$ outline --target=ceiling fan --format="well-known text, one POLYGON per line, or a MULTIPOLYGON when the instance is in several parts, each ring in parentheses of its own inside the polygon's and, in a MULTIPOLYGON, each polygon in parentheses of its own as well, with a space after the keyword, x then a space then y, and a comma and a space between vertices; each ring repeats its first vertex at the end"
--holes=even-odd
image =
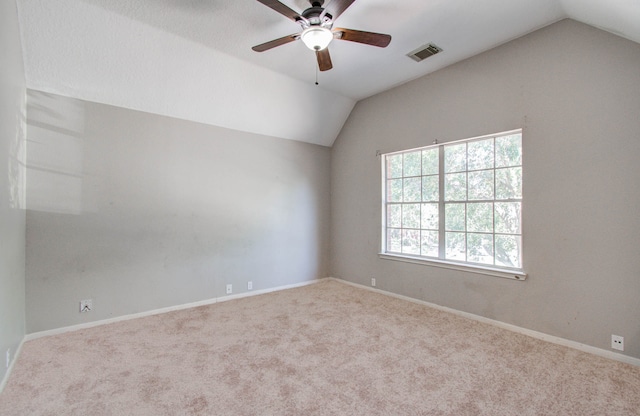
POLYGON ((257 0, 261 3, 299 24, 303 28, 302 32, 293 34, 252 47, 255 52, 262 52, 287 43, 301 39, 308 48, 315 51, 320 71, 326 71, 332 68, 331 58, 327 47, 333 39, 343 40, 381 47, 387 47, 391 40, 391 35, 341 28, 333 29, 333 22, 356 0, 330 0, 327 7, 323 9, 324 0, 309 0, 311 7, 299 14, 287 6, 277 0, 257 0))

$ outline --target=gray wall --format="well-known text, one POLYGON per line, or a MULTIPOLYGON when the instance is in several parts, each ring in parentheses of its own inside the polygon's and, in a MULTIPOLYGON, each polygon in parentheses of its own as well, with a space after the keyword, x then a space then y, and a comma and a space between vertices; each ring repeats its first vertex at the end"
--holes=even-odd
POLYGON ((640 45, 568 19, 465 61, 358 103, 332 150, 332 276, 367 285, 376 276, 378 288, 609 350, 612 334, 625 336, 625 354, 640 358, 640 249, 640 188, 637 183, 640 171, 640 45), (381 210, 380 160, 375 151, 385 152, 429 145, 436 139, 445 142, 523 127, 524 190, 523 221, 524 269, 530 275, 525 282, 379 259, 381 210))
POLYGON ((10 349, 12 359, 25 333, 25 226, 24 195, 25 177, 24 173, 25 141, 25 81, 15 0, 2 0, 0 6, 0 198, 0 381, 6 374, 5 358, 6 350, 10 349))
POLYGON ((29 145, 28 149, 27 242, 26 290, 27 294, 27 333, 224 296, 226 283, 233 284, 233 294, 246 292, 249 280, 257 290, 309 281, 327 275, 328 259, 330 196, 330 148, 245 133, 29 90, 28 99, 29 145), (78 301, 92 298, 94 311, 80 315, 78 301))

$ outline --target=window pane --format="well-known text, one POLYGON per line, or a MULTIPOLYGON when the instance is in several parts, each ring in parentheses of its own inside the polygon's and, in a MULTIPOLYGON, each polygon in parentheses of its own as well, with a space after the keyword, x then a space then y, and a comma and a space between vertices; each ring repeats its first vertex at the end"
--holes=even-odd
POLYGON ((450 231, 465 231, 466 214, 465 209, 466 204, 445 204, 445 230, 450 231))
POLYGON ((522 151, 521 146, 521 133, 512 135, 499 137, 496 138, 496 167, 502 167, 522 165, 522 160, 521 155, 522 151))
POLYGON ((493 233, 493 203, 471 203, 467 205, 467 231, 474 232, 486 232, 493 233))
POLYGON ((387 245, 386 247, 387 251, 400 253, 402 248, 401 229, 387 229, 387 245))
POLYGON ((439 201, 439 178, 436 174, 436 176, 426 176, 422 177, 422 201, 439 201))
POLYGON ((493 234, 479 234, 469 233, 467 239, 467 261, 486 264, 493 264, 493 234))
POLYGON ((406 153, 405 152, 403 160, 403 177, 414 176, 421 176, 421 151, 416 152, 406 153))
POLYGON ((394 204, 392 205, 387 205, 387 227, 400 228, 401 224, 402 206, 398 204, 394 204))
POLYGON ((402 202, 403 190, 402 179, 391 180, 387 181, 387 202, 402 202))
POLYGON ((419 229, 421 217, 420 216, 420 204, 403 204, 402 215, 402 228, 412 228, 419 229))
POLYGON ((439 173, 439 148, 431 148, 433 149, 423 150, 422 153, 422 175, 433 175, 439 173))
POLYGON ((486 170, 484 171, 468 172, 468 200, 492 200, 494 197, 494 191, 493 170, 486 170))
POLYGON ((391 155, 387 157, 387 178, 397 178, 402 177, 402 155, 391 155))
POLYGON ((438 231, 422 231, 421 235, 422 239, 421 250, 421 256, 438 257, 439 255, 439 246, 438 248, 439 240, 438 231))
POLYGON ((512 236, 496 235, 495 240, 495 264, 501 266, 520 268, 521 238, 520 236, 512 236))
POLYGON ((402 252, 408 254, 420 255, 420 231, 414 230, 402 230, 402 252))
POLYGON ((437 203, 432 203, 430 204, 422 204, 421 219, 421 228, 423 229, 438 230, 439 226, 439 208, 437 203))
POLYGON ((386 240, 384 245, 389 253, 455 261, 518 269, 522 268, 522 196, 523 178, 522 155, 522 135, 518 130, 515 134, 497 135, 422 148, 385 156, 383 167, 386 175, 385 199, 382 206, 385 211, 386 240))
POLYGON ((466 189, 467 191, 466 180, 466 173, 457 173, 453 174, 445 174, 445 201, 455 201, 466 200, 467 198, 466 189))
POLYGON ((461 143, 463 144, 444 146, 445 160, 445 172, 458 172, 465 171, 467 166, 466 161, 466 143, 461 143))
POLYGON ((403 202, 419 202, 421 199, 421 177, 415 178, 408 178, 403 180, 404 185, 403 194, 403 202))
POLYGON ((494 167, 494 144, 493 138, 489 139, 478 141, 468 143, 468 170, 473 170, 490 169, 494 167))
POLYGON ((516 168, 496 169, 496 199, 517 199, 522 198, 522 167, 514 167, 516 168))
POLYGON ((462 261, 466 261, 466 256, 465 233, 456 233, 448 232, 445 234, 446 244, 445 255, 446 259, 462 261))
POLYGON ((517 234, 521 234, 521 203, 519 202, 502 203, 496 202, 495 205, 495 233, 517 234))

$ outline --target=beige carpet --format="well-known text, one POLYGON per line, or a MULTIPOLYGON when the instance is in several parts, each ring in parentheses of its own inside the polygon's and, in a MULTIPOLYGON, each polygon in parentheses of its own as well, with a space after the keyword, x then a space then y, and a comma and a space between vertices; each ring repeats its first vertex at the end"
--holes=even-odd
POLYGON ((315 285, 107 325, 26 342, 5 391, 0 396, 0 415, 471 415, 640 415, 640 368, 627 365, 545 342, 422 306, 330 280, 315 285))

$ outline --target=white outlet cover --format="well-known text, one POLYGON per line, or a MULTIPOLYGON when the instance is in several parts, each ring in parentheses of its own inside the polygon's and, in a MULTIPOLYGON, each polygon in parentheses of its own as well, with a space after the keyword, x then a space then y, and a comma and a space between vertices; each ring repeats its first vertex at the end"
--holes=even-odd
POLYGON ((8 368, 10 364, 10 359, 11 355, 10 348, 6 350, 6 368, 8 368))
POLYGON ((616 335, 612 335, 611 340, 611 348, 614 349, 621 351, 624 351, 624 337, 616 335))
POLYGON ((231 294, 232 292, 232 284, 227 284, 226 287, 226 292, 227 294, 231 294))
POLYGON ((253 289, 253 285, 252 281, 249 281, 247 284, 247 288, 248 290, 252 290, 253 289))

